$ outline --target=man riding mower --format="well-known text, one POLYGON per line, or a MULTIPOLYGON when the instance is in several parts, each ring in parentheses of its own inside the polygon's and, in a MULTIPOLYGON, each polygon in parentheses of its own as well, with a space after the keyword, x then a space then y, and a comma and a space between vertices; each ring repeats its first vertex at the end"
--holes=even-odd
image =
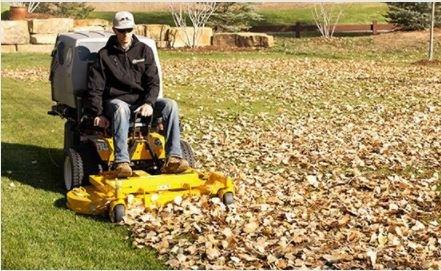
POLYGON ((232 180, 218 173, 203 174, 194 170, 194 157, 190 146, 180 139, 180 132, 177 103, 169 99, 162 98, 161 71, 155 44, 153 40, 131 34, 134 26, 133 16, 128 12, 118 12, 115 16, 113 24, 114 35, 106 32, 79 32, 59 35, 52 55, 51 74, 52 99, 56 102, 49 113, 66 118, 64 148, 65 152, 64 175, 68 207, 79 213, 88 214, 101 214, 108 211, 113 221, 121 221, 129 204, 138 203, 143 204, 147 208, 156 208, 171 201, 178 196, 188 196, 205 194, 216 195, 222 198, 225 204, 232 204, 234 189, 232 180))

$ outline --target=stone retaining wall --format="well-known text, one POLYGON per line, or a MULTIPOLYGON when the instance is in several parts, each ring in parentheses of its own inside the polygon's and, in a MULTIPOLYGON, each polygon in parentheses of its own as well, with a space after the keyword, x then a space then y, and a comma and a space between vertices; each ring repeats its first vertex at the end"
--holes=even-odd
POLYGON ((179 27, 171 27, 167 33, 167 37, 166 39, 168 43, 168 47, 173 48, 177 48, 193 46, 195 44, 200 47, 207 46, 211 46, 211 39, 213 35, 213 30, 208 27, 200 28, 194 36, 195 31, 194 31, 193 27, 187 27, 183 28, 179 27))
POLYGON ((213 45, 219 47, 247 47, 251 48, 264 47, 262 48, 271 47, 274 45, 274 41, 273 36, 268 35, 264 33, 259 33, 241 32, 239 33, 218 33, 214 34, 213 39, 213 45))
MULTIPOLYGON (((0 28, 0 35, 2 47, 2 52, 30 51, 45 52, 50 52, 58 34, 74 31, 112 31, 110 22, 102 19, 93 19, 75 20, 67 18, 51 18, 49 19, 34 19, 19 21, 1 21, 0 28)), ((218 33, 214 34, 211 28, 206 27, 198 29, 200 31, 199 37, 195 43, 200 47, 213 45, 217 47, 270 47, 274 45, 273 37, 262 33, 218 33)), ((194 31, 192 27, 180 28, 167 25, 157 24, 140 24, 135 27, 135 34, 146 36, 155 40, 158 48, 179 48, 189 46, 193 46, 193 35, 194 31)))
POLYGON ((7 45, 14 44, 25 44, 29 43, 30 39, 30 34, 28 30, 28 25, 27 21, 1 21, 0 29, 1 37, 1 44, 9 44, 7 45))
POLYGON ((32 34, 56 34, 60 33, 69 32, 73 30, 74 24, 74 20, 69 18, 52 18, 48 19, 33 19, 28 21, 29 32, 32 34))

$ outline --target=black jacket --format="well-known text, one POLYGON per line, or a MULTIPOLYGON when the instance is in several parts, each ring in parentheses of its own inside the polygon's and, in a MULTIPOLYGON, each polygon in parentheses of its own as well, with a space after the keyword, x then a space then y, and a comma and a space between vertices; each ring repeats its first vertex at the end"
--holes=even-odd
POLYGON ((132 43, 129 49, 125 52, 119 45, 115 35, 110 37, 105 47, 100 50, 96 61, 90 68, 88 78, 88 91, 85 96, 84 103, 85 113, 94 116, 98 116, 103 114, 103 101, 109 99, 117 98, 130 104, 140 104, 147 103, 153 106, 158 96, 159 90, 159 77, 157 67, 154 60, 153 50, 145 44, 139 41, 137 37, 133 35, 132 43))

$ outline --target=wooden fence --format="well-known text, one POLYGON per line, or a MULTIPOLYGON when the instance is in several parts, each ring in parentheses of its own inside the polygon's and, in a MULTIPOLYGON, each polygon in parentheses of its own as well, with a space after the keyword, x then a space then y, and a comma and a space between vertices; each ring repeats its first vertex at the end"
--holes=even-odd
MULTIPOLYGON (((334 33, 370 33, 375 35, 381 32, 389 32, 394 31, 398 29, 396 25, 392 24, 378 24, 375 20, 370 24, 340 24, 336 25, 334 33)), ((263 26, 254 26, 248 31, 255 32, 275 33, 280 32, 295 32, 295 37, 300 38, 301 36, 301 32, 306 32, 319 31, 316 25, 303 24, 298 22, 293 25, 285 25, 263 26)))

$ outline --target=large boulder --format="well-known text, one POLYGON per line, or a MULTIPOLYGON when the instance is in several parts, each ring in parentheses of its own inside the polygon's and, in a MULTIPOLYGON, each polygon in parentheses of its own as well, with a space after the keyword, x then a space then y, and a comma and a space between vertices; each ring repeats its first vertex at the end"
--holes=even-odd
POLYGON ((170 27, 169 25, 157 24, 140 24, 135 26, 134 31, 135 34, 145 36, 154 40, 158 42, 159 41, 165 41, 167 32, 170 27))
POLYGON ((166 39, 168 43, 169 47, 176 48, 184 47, 199 46, 211 46, 211 39, 213 35, 213 29, 208 27, 199 28, 199 36, 195 42, 193 42, 193 37, 194 31, 193 27, 171 27, 167 32, 166 39))
POLYGON ((106 20, 102 19, 76 19, 78 20, 74 20, 74 27, 82 27, 97 26, 106 27, 110 25, 110 22, 106 20))
POLYGON ((231 33, 215 33, 213 37, 213 46, 224 48, 222 47, 236 47, 236 44, 237 34, 231 33))
POLYGON ((3 53, 7 53, 16 52, 17 50, 17 49, 16 45, 1 45, 1 52, 3 53))
POLYGON ((58 34, 31 34, 31 43, 34 44, 55 44, 56 39, 58 34))
POLYGON ((135 25, 134 30, 134 32, 133 33, 137 35, 144 36, 146 35, 146 28, 144 24, 137 24, 139 25, 135 25))
POLYGON ((156 41, 156 44, 157 48, 167 48, 168 46, 168 42, 166 41, 156 41))
POLYGON ((274 45, 274 41, 273 36, 268 35, 264 33, 251 33, 245 32, 243 33, 238 33, 237 45, 240 47, 271 47, 274 45))
POLYGON ((251 48, 262 47, 266 48, 267 47, 271 47, 274 45, 274 41, 273 36, 268 35, 264 33, 238 32, 240 33, 218 33, 214 34, 213 39, 213 45, 219 47, 247 47, 251 48))
POLYGON ((156 41, 165 41, 167 32, 168 31, 170 27, 169 25, 157 24, 146 24, 145 27, 145 36, 150 38, 156 41))
POLYGON ((68 32, 72 30, 74 26, 74 20, 70 18, 52 18, 48 19, 34 19, 29 21, 29 29, 30 33, 35 34, 55 34, 68 32))
POLYGON ((102 26, 74 26, 73 30, 74 32, 83 31, 104 31, 106 28, 102 26))
POLYGON ((20 22, 19 20, 15 21, 10 21, 4 20, 6 21, 1 21, 0 28, 1 44, 28 44, 30 40, 30 38, 27 21, 21 20, 20 22))
POLYGON ((74 31, 103 31, 110 27, 110 22, 106 20, 102 19, 76 19, 78 20, 74 20, 73 32, 74 31))

